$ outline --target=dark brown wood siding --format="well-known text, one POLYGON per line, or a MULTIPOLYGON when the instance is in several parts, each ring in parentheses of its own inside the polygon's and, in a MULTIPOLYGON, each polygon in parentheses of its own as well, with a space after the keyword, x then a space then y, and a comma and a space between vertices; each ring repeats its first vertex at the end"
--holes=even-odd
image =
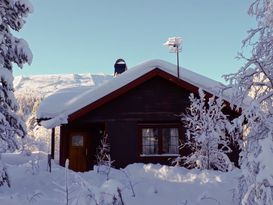
POLYGON ((176 116, 182 113, 189 104, 188 96, 190 92, 164 79, 159 77, 156 77, 147 81, 141 85, 131 90, 125 94, 113 100, 109 103, 88 113, 77 121, 81 123, 103 121, 129 120, 130 121, 154 121, 158 122, 163 121, 176 121, 180 118, 176 116))
POLYGON ((111 146, 111 154, 112 158, 116 162, 113 164, 117 167, 123 167, 130 163, 139 162, 168 163, 169 157, 153 157, 139 158, 138 154, 140 149, 137 144, 137 125, 140 123, 181 123, 179 115, 186 110, 184 109, 189 106, 189 102, 188 97, 190 92, 160 77, 155 77, 115 99, 101 107, 90 112, 73 122, 73 124, 90 124, 96 122, 105 122, 106 126, 106 130, 109 135, 109 138, 111 146))
POLYGON ((132 163, 137 162, 137 133, 136 129, 137 129, 135 121, 126 121, 121 120, 117 121, 109 121, 106 126, 107 126, 107 131, 109 134, 109 141, 111 145, 111 156, 112 160, 115 160, 113 164, 117 167, 124 167, 129 164, 132 163))

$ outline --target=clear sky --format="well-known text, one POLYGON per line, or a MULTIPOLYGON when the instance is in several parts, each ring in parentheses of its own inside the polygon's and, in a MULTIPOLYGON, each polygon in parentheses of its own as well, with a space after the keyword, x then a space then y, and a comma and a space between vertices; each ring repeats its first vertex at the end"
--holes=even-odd
POLYGON ((118 58, 124 58, 129 68, 146 60, 153 59, 160 59, 176 63, 175 54, 169 53, 167 48, 162 45, 168 37, 179 36, 183 37, 183 49, 180 55, 182 66, 216 80, 221 80, 221 74, 235 72, 242 64, 235 59, 237 52, 241 50, 241 42, 246 35, 246 31, 255 25, 255 20, 247 15, 247 10, 251 1, 245 0, 116 0, 31 0, 34 7, 34 13, 27 18, 27 22, 23 29, 16 35, 27 40, 34 55, 32 66, 24 66, 22 71, 14 66, 14 75, 25 75, 71 73, 101 73, 112 74, 114 61, 118 58))

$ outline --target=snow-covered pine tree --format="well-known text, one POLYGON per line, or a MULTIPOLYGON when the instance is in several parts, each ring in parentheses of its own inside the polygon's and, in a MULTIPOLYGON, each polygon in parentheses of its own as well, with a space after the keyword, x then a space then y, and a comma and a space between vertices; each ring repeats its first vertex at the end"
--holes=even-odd
POLYGON ((246 140, 242 149, 242 158, 241 163, 242 175, 239 182, 238 193, 239 199, 238 204, 251 205, 262 205, 273 204, 273 165, 272 161, 273 151, 273 101, 273 0, 255 0, 250 6, 248 13, 256 18, 257 22, 257 27, 253 29, 249 30, 247 37, 243 42, 243 47, 253 49, 249 57, 240 53, 239 57, 245 60, 245 65, 236 73, 224 76, 230 83, 231 87, 235 88, 234 103, 243 105, 244 100, 247 96, 251 96, 253 100, 243 109, 243 117, 241 120, 247 122, 245 136, 246 140))
POLYGON ((32 151, 38 151, 36 150, 45 151, 49 148, 48 147, 49 139, 48 138, 50 130, 47 130, 42 127, 38 125, 36 118, 36 113, 39 106, 43 98, 44 97, 40 94, 31 89, 29 89, 23 92, 15 91, 15 96, 20 106, 20 107, 17 113, 18 113, 21 118, 25 121, 27 129, 28 134, 24 139, 22 142, 22 151, 27 154, 28 154, 32 151))
MULTIPOLYGON (((10 30, 18 31, 22 28, 25 22, 25 17, 34 10, 28 0, 1 0, 0 3, 0 154, 7 151, 13 151, 18 148, 16 137, 24 137, 26 134, 26 130, 24 122, 20 119, 16 113, 18 109, 18 105, 14 96, 13 90, 13 86, 12 63, 16 63, 21 69, 24 63, 31 63, 32 59, 32 54, 25 40, 14 37, 10 30)), ((2 165, 0 172, 6 172, 2 165)), ((2 176, 0 179, 5 180, 2 176)))
POLYGON ((205 94, 200 88, 199 93, 199 97, 195 97, 192 93, 189 98, 191 103, 190 107, 187 113, 182 115, 182 120, 186 126, 187 132, 186 130, 187 141, 186 145, 191 151, 191 155, 182 158, 185 164, 191 167, 196 167, 200 169, 217 169, 221 171, 228 171, 232 169, 233 165, 227 155, 231 150, 229 146, 230 138, 227 132, 231 126, 230 122, 225 114, 223 114, 222 110, 224 106, 223 101, 219 98, 212 97, 207 101, 205 98, 205 94))

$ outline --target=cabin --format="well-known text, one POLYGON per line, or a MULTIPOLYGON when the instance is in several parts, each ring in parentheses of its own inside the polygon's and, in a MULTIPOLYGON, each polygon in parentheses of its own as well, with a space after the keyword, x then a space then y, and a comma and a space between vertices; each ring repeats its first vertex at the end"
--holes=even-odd
MULTIPOLYGON (((151 163, 170 164, 170 159, 182 155, 186 155, 188 151, 185 149, 178 149, 179 143, 185 143, 185 130, 179 116, 189 107, 189 97, 190 93, 198 94, 198 89, 201 88, 211 95, 217 93, 224 86, 220 83, 183 68, 180 68, 180 78, 177 77, 177 66, 161 60, 150 60, 127 70, 108 81, 94 88, 87 89, 77 94, 65 98, 63 93, 57 93, 52 96, 47 97, 41 104, 37 114, 37 118, 42 126, 52 129, 52 150, 54 146, 54 128, 60 125, 60 164, 64 166, 66 158, 70 160, 70 169, 77 171, 86 171, 92 169, 96 162, 96 151, 104 134, 107 133, 109 142, 111 149, 110 153, 115 167, 120 168, 132 163, 142 162, 143 163, 151 163)), ((233 161, 238 160, 238 152, 235 151, 231 156, 233 161)), ((231 116, 235 116, 232 110, 225 111, 231 116)))

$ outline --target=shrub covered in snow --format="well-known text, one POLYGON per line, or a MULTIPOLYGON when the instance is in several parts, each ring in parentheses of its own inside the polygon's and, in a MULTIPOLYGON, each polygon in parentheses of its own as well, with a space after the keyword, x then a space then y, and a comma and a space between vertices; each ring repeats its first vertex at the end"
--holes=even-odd
POLYGON ((233 165, 227 155, 227 153, 231 152, 231 148, 229 147, 230 139, 228 132, 231 126, 231 122, 227 118, 226 114, 223 114, 222 110, 224 106, 223 101, 219 98, 212 97, 207 101, 205 98, 205 93, 201 90, 199 90, 199 96, 201 97, 196 98, 192 93, 189 98, 191 103, 187 114, 182 114, 182 119, 187 129, 186 133, 187 139, 185 146, 191 150, 191 155, 182 157, 183 162, 190 167, 196 167, 202 169, 217 169, 223 171, 228 171, 232 169, 233 165))
POLYGON ((108 135, 105 131, 100 142, 100 144, 97 148, 96 158, 97 160, 97 164, 98 166, 96 167, 97 173, 100 173, 106 175, 107 180, 109 179, 109 175, 112 167, 113 161, 111 160, 110 149, 110 145, 108 141, 108 135))

